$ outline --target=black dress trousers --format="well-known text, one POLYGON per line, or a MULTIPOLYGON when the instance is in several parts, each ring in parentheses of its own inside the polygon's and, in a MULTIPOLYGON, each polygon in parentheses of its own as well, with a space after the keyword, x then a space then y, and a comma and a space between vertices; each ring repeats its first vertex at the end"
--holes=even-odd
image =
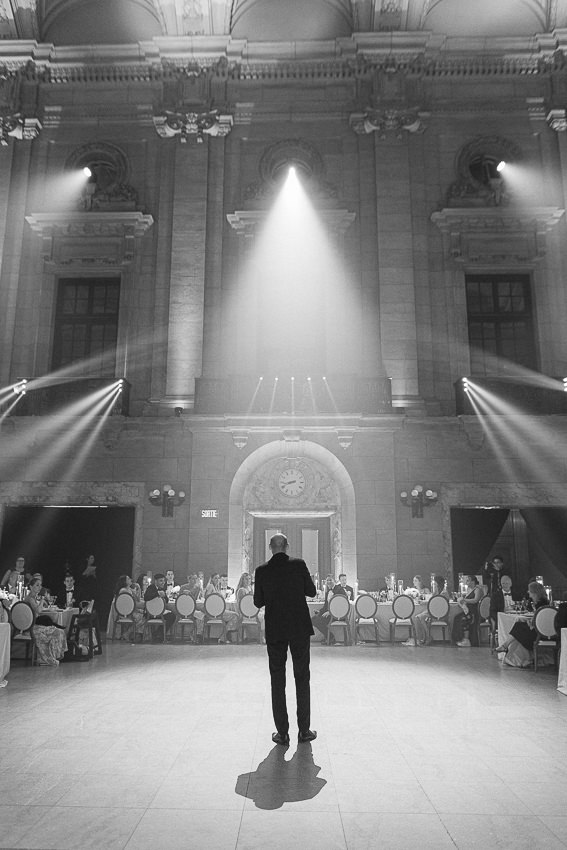
POLYGON ((307 732, 310 727, 310 635, 304 637, 267 643, 267 648, 271 681, 271 692, 273 716, 277 731, 282 735, 288 734, 289 728, 289 721, 286 703, 286 664, 288 645, 290 650, 292 658, 296 692, 297 712, 297 720, 299 732, 307 732))

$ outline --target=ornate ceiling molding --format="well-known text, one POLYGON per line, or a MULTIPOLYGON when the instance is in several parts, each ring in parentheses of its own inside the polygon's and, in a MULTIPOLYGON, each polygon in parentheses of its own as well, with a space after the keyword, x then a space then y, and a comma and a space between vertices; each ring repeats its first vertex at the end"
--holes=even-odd
MULTIPOLYGON (((245 239, 253 239, 258 226, 265 221, 266 210, 242 211, 237 211, 227 214, 227 220, 231 227, 237 234, 245 239)), ((317 214, 322 222, 332 234, 342 235, 348 230, 356 218, 356 214, 345 209, 339 210, 326 210, 318 209, 317 214)))
POLYGON ((364 113, 351 113, 349 123, 354 132, 360 135, 376 133, 379 139, 383 139, 392 134, 401 139, 406 134, 419 134, 425 132, 426 126, 423 121, 424 113, 420 112, 418 108, 409 109, 397 108, 378 109, 369 107, 364 113))
POLYGON ((555 207, 535 207, 523 209, 509 208, 466 209, 448 208, 432 213, 431 220, 442 231, 447 254, 453 260, 460 263, 497 265, 510 264, 530 264, 542 259, 547 252, 547 234, 551 232, 563 216, 565 211, 555 207))
POLYGON ((195 136, 197 143, 203 143, 205 135, 216 137, 224 137, 228 135, 233 127, 234 120, 233 115, 220 113, 218 109, 200 112, 167 112, 158 115, 154 115, 153 120, 156 131, 160 137, 165 138, 179 136, 181 143, 186 143, 189 136, 195 136))

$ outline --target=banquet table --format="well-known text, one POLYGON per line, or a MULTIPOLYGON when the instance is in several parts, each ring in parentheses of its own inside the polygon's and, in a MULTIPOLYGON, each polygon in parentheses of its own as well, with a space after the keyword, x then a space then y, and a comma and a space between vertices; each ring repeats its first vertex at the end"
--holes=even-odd
POLYGON ((5 678, 10 668, 10 646, 11 642, 10 638, 11 634, 11 627, 9 623, 3 622, 0 625, 0 687, 3 687, 6 683, 5 678))
MULTIPOLYGON (((390 626, 389 621, 393 616, 392 602, 382 602, 378 604, 376 616, 378 624, 379 640, 385 642, 389 642, 390 638, 390 626)), ((359 640, 375 641, 373 626, 363 626, 359 628, 359 640)), ((450 602, 450 607, 448 620, 450 632, 456 615, 461 609, 458 603, 454 602, 450 602)), ((418 602, 415 606, 414 616, 427 610, 427 602, 418 602)))
POLYGON ((56 625, 64 627, 67 633, 73 616, 74 615, 79 613, 79 608, 73 608, 59 609, 55 608, 46 608, 41 612, 51 617, 56 625))
POLYGON ((557 690, 567 696, 567 628, 561 628, 561 649, 559 666, 557 690))

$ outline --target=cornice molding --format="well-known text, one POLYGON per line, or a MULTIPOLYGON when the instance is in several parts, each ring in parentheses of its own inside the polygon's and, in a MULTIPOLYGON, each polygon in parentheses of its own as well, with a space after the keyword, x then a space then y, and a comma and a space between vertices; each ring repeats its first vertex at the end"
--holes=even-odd
POLYGON ((274 79, 363 79, 381 71, 391 74, 398 73, 413 77, 458 77, 547 75, 567 72, 567 28, 529 37, 456 38, 436 35, 430 32, 355 33, 351 37, 319 42, 250 42, 225 36, 160 37, 149 41, 123 46, 114 45, 59 47, 34 41, 0 40, 0 77, 21 74, 29 81, 47 84, 113 82, 133 81, 149 83, 181 75, 192 77, 206 75, 223 79, 251 80, 274 79))
POLYGON ((61 266, 120 266, 130 263, 134 257, 136 239, 143 236, 153 224, 153 217, 138 211, 130 212, 93 212, 37 213, 26 216, 26 220, 33 232, 38 234, 42 239, 42 256, 46 262, 61 266))
POLYGON ((565 213, 563 209, 555 207, 529 207, 525 208, 501 207, 483 209, 446 208, 431 215, 431 220, 443 233, 447 254, 453 261, 479 265, 530 264, 542 259, 547 252, 547 234, 552 231, 565 213))

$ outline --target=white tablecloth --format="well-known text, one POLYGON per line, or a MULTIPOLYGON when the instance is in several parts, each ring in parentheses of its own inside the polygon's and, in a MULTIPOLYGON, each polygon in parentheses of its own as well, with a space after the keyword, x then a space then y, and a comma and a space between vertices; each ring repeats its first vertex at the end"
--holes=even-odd
POLYGON ((4 623, 0 623, 0 687, 1 687, 10 668, 10 643, 11 627, 9 623, 4 623))
MULTIPOLYGON (((502 645, 508 638, 510 634, 510 631, 515 623, 522 620, 529 623, 531 625, 533 617, 529 614, 498 612, 498 637, 499 645, 502 645)), ((504 653, 498 653, 500 659, 504 658, 504 653)))
MULTIPOLYGON (((389 620, 393 617, 392 602, 378 603, 377 614, 379 637, 380 641, 389 642, 390 638, 390 629, 389 620)), ((359 632, 360 640, 374 640, 374 634, 373 627, 367 626, 361 626, 359 632)), ((451 602, 448 621, 451 630, 453 622, 456 615, 461 609, 458 603, 451 602)), ((427 602, 420 602, 415 605, 414 616, 427 610, 427 602)))
POLYGON ((79 608, 69 608, 67 609, 45 609, 40 613, 46 614, 51 617, 56 625, 64 627, 67 633, 73 616, 74 615, 79 613, 79 608))
POLYGON ((561 628, 561 651, 558 678, 558 685, 557 689, 563 694, 567 696, 567 628, 561 628))

